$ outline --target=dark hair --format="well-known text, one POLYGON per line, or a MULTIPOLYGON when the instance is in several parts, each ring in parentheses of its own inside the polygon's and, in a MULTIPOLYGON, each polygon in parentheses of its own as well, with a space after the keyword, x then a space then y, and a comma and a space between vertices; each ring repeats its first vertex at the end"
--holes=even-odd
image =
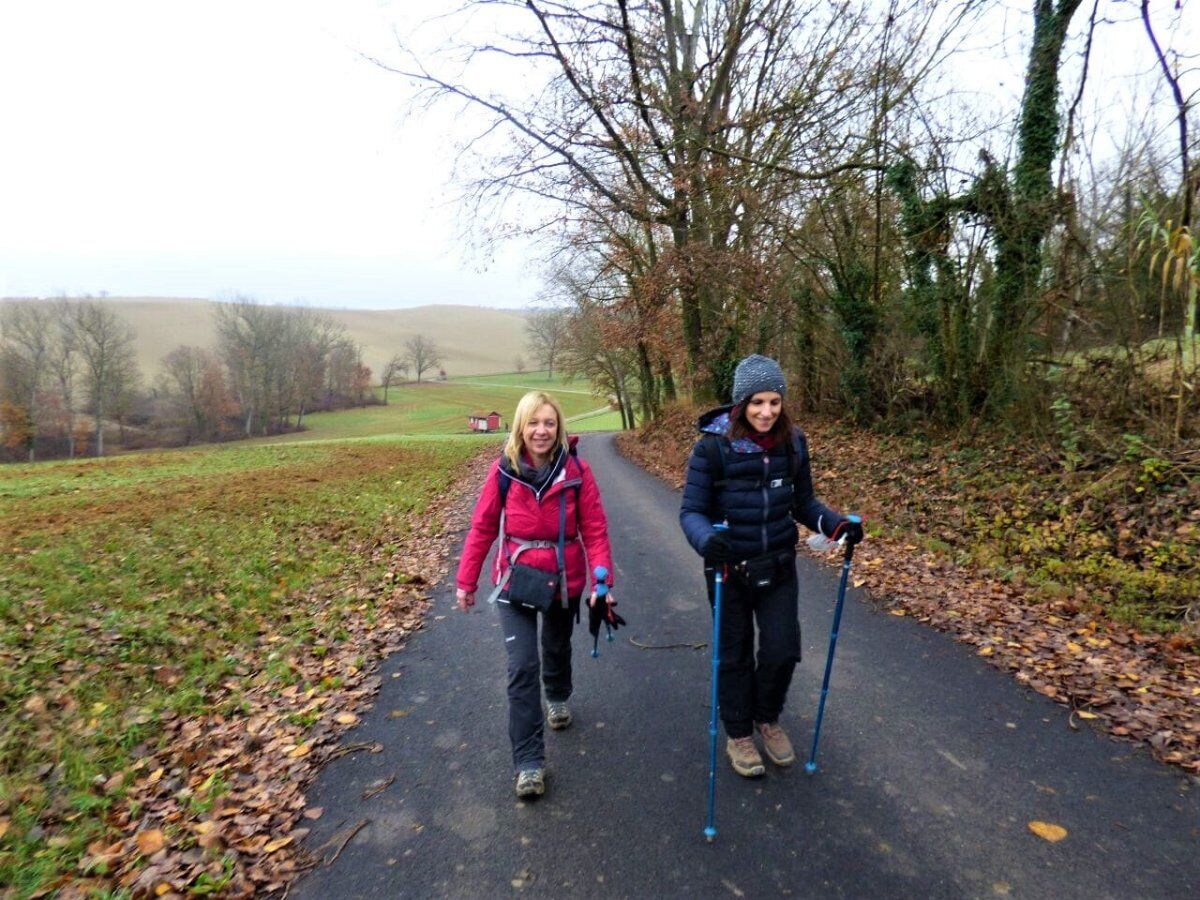
MULTIPOLYGON (((731 413, 729 432, 729 439, 733 440, 754 435, 758 433, 749 422, 746 417, 746 410, 750 397, 744 403, 735 406, 731 413)), ((785 403, 781 402, 780 413, 769 434, 777 444, 783 444, 790 439, 793 432, 793 425, 787 413, 785 403)))

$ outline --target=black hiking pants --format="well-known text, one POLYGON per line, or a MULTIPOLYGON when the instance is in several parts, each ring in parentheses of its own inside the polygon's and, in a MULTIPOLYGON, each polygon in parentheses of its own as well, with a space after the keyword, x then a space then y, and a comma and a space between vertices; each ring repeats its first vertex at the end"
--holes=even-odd
MULTIPOLYGON (((731 568, 722 588, 722 613, 718 675, 719 714, 728 736, 738 738, 752 735, 754 723, 777 722, 783 708, 794 670, 801 657, 801 635, 798 617, 798 589, 794 556, 785 556, 779 565, 776 579, 768 588, 749 587, 731 568), (757 654, 755 628, 757 624, 757 654)), ((706 569, 709 603, 714 603, 714 570, 706 569)))
POLYGON ((508 669, 509 732, 515 770, 543 767, 545 759, 544 730, 541 696, 543 684, 548 702, 565 702, 572 692, 571 639, 578 602, 565 609, 558 602, 541 616, 540 655, 538 636, 538 612, 527 607, 497 600, 507 654, 508 669))

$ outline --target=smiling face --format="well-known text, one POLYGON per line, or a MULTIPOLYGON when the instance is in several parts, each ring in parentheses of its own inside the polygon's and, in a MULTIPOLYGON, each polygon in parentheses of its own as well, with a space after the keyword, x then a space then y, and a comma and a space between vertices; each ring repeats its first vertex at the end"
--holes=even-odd
POLYGON ((779 417, 782 409, 782 397, 779 393, 771 391, 754 393, 746 402, 744 414, 747 421, 757 433, 764 434, 771 431, 779 417))
POLYGON ((522 436, 525 447, 536 465, 540 465, 546 462, 557 443, 558 435, 558 419, 554 407, 547 403, 537 409, 522 429, 522 436))

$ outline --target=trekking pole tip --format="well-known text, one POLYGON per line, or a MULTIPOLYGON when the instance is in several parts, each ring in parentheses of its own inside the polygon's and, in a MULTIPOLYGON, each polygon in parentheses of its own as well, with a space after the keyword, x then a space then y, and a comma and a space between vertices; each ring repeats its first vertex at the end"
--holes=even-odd
POLYGON ((805 764, 805 769, 806 773, 811 775, 817 771, 817 766, 814 761, 810 761, 805 764))
POLYGON ((715 841, 717 834, 715 827, 709 826, 704 829, 705 838, 708 843, 712 843, 715 841))

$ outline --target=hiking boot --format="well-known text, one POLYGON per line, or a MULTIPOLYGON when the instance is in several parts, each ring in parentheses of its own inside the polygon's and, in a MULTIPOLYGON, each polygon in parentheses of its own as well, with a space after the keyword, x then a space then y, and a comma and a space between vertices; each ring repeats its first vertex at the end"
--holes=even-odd
POLYGON ((739 738, 729 738, 727 742, 726 751, 735 772, 744 777, 757 777, 764 774, 765 768, 762 758, 751 736, 739 738))
POLYGON ((777 766, 785 767, 795 763, 795 755, 793 747, 787 735, 778 722, 758 723, 758 729, 763 741, 765 753, 768 759, 777 766))
POLYGON ((522 798, 537 797, 543 795, 545 791, 545 772, 543 768, 522 769, 518 774, 515 789, 517 796, 522 798))
POLYGON ((572 722, 572 714, 566 701, 559 702, 549 702, 547 709, 547 721, 550 728, 554 730, 562 730, 567 728, 572 722))

